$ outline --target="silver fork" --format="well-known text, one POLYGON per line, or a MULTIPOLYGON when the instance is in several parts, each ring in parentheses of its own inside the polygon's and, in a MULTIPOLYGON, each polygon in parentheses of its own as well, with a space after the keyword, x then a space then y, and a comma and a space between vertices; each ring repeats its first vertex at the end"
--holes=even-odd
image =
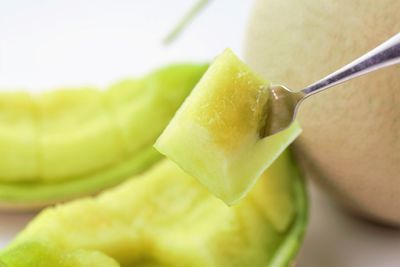
POLYGON ((354 78, 388 66, 400 63, 400 33, 398 33, 374 49, 348 64, 333 73, 301 90, 296 92, 282 85, 275 85, 271 86, 271 94, 268 102, 267 119, 263 136, 269 136, 279 132, 287 128, 295 119, 299 108, 303 100, 317 93, 354 78))

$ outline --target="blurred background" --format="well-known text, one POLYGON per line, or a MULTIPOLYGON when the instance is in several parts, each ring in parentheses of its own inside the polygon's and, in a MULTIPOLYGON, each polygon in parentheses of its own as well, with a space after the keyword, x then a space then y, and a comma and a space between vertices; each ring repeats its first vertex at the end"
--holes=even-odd
MULTIPOLYGON (((59 1, 41 0, 37 1, 19 0, 17 1, 0 1, 0 91, 22 89, 35 92, 68 86, 92 85, 102 87, 122 78, 139 76, 165 63, 180 62, 207 62, 211 60, 226 47, 232 48, 239 56, 243 56, 243 47, 246 28, 254 1, 224 0, 212 1, 185 30, 174 43, 168 46, 163 45, 162 41, 195 1, 174 0, 164 1, 130 1, 126 0, 110 1, 59 1)), ((352 267, 356 266, 371 267, 391 267, 400 266, 400 234, 398 230, 382 227, 359 220, 337 208, 326 195, 311 184, 311 218, 304 245, 298 260, 298 267, 352 267)), ((0 247, 4 246, 35 214, 25 214, 0 213, 0 247)))
POLYGON ((188 10, 194 5, 195 1, 171 1, 167 3, 160 1, 84 1, 72 1, 1 1, 0 37, 0 82, 2 90, 9 88, 22 88, 32 91, 39 91, 67 85, 88 85, 105 86, 124 77, 139 76, 167 63, 183 61, 207 62, 228 46, 240 54, 243 34, 252 2, 241 3, 225 0, 212 2, 172 45, 167 47, 162 45, 163 40, 188 10))

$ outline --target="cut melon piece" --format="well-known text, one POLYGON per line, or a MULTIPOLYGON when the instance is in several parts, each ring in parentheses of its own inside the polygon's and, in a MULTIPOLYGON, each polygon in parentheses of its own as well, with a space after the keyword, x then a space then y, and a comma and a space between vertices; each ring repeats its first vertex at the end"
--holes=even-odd
POLYGON ((252 71, 231 52, 233 51, 226 49, 212 64, 157 141, 155 145, 156 149, 174 161, 187 172, 197 178, 214 194, 230 205, 236 203, 247 194, 258 178, 299 134, 301 130, 296 123, 286 130, 271 137, 263 138, 263 128, 267 119, 267 102, 269 95, 269 84, 263 79, 252 71))
POLYGON ((5 182, 26 181, 30 181, 35 180, 38 175, 39 164, 37 152, 38 150, 38 135, 37 112, 36 107, 31 95, 25 92, 4 92, 0 94, 0 180, 5 182))
MULTIPOLYGON (((245 266, 258 267, 285 267, 293 258, 300 246, 305 227, 307 208, 304 185, 287 151, 264 173, 263 177, 246 199, 234 207, 229 207, 211 194, 195 179, 184 172, 174 162, 166 160, 159 163, 147 172, 97 197, 87 198, 47 209, 40 213, 17 237, 7 248, 0 252, 0 260, 9 267, 25 266, 12 264, 24 260, 20 257, 30 259, 30 266, 48 267, 44 263, 48 261, 52 263, 64 255, 76 255, 76 251, 90 251, 111 257, 122 266, 185 267, 241 267, 245 266), (268 208, 279 209, 280 216, 285 218, 285 230, 277 231, 274 222, 277 212, 268 208), (264 206, 265 202, 276 203, 283 198, 289 199, 285 205, 271 206, 264 206), (272 187, 275 194, 269 194, 272 187)), ((112 266, 109 259, 104 258, 104 266, 112 266)), ((77 264, 68 267, 81 266, 77 264)))

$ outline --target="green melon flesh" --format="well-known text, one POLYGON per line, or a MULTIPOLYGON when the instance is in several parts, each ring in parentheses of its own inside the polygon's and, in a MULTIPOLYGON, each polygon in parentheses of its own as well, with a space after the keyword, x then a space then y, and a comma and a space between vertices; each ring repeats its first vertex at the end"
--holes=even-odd
POLYGON ((123 144, 118 138, 118 133, 106 108, 104 98, 101 91, 93 89, 60 89, 41 95, 38 99, 38 105, 40 112, 40 134, 41 149, 38 154, 41 160, 41 166, 39 176, 42 180, 51 181, 58 181, 86 174, 115 162, 122 158, 123 154, 123 144))
POLYGON ((105 92, 105 98, 107 102, 123 141, 125 149, 131 154, 136 152, 142 148, 144 144, 153 144, 156 139, 160 134, 179 107, 198 81, 206 69, 206 65, 193 65, 185 64, 183 65, 177 65, 156 71, 146 76, 139 80, 126 80, 112 86, 109 90, 105 92))
POLYGON ((0 190, 0 207, 11 208, 32 208, 85 195, 96 193, 103 189, 114 185, 134 174, 138 174, 162 157, 152 147, 155 141, 175 112, 205 71, 207 65, 178 64, 165 67, 136 80, 126 80, 111 86, 108 90, 102 91, 89 88, 56 90, 35 96, 20 92, 0 94, 0 190))
POLYGON ((44 210, 22 231, 10 245, 0 252, 0 261, 8 267, 18 267, 33 266, 41 267, 66 266, 85 266, 79 263, 92 258, 97 265, 86 266, 194 267, 248 267, 287 266, 297 252, 304 231, 307 209, 304 186, 287 151, 269 168, 246 199, 234 207, 229 207, 209 193, 206 189, 172 162, 164 160, 145 173, 128 181, 117 187, 94 198, 86 198, 44 210), (285 220, 285 224, 278 230, 274 222, 285 220), (63 262, 68 259, 64 265, 57 265, 56 262, 63 262), (280 209, 279 214, 273 209, 280 209), (281 202, 285 204, 273 205, 281 202))
POLYGON ((39 169, 38 148, 38 131, 36 121, 37 113, 32 96, 25 92, 11 93, 4 92, 0 94, 0 180, 5 182, 24 181, 28 181, 33 180, 39 169))
POLYGON ((117 267, 120 265, 115 260, 98 251, 82 250, 76 250, 69 252, 65 252, 55 247, 40 243, 34 242, 26 242, 14 250, 4 255, 2 260, 8 264, 0 263, 0 267, 26 267, 30 266, 39 267, 44 267, 48 266, 55 267, 117 267))
POLYGON ((229 50, 225 50, 212 64, 166 128, 155 144, 156 149, 170 158, 186 171, 195 177, 213 193, 228 204, 234 204, 246 195, 260 176, 289 144, 299 135, 300 129, 297 124, 278 134, 267 138, 262 137, 263 128, 267 119, 266 108, 269 95, 269 84, 259 76, 254 73, 229 50))

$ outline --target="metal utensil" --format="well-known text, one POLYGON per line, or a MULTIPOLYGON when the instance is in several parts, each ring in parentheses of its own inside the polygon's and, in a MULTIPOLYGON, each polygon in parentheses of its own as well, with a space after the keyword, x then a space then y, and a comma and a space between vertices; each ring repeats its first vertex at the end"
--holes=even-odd
POLYGON ((300 91, 294 91, 282 85, 275 85, 271 86, 271 93, 268 103, 267 120, 263 135, 269 136, 279 132, 289 127, 296 117, 299 108, 303 100, 317 93, 354 78, 388 66, 400 63, 400 33, 397 34, 374 49, 336 71, 322 79, 312 84, 300 91))

